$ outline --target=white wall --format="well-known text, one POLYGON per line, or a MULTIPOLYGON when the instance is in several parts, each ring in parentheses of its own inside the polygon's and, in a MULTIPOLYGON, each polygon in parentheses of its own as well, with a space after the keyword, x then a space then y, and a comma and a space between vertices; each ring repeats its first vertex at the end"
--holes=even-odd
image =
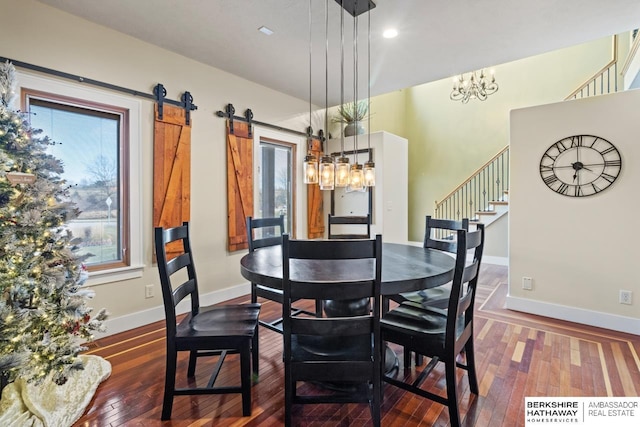
MULTIPOLYGON (((408 142, 405 138, 383 131, 371 133, 369 141, 367 133, 358 137, 360 150, 368 147, 369 142, 372 150, 376 171, 376 184, 373 191, 373 203, 371 235, 382 234, 384 242, 405 243, 408 239, 408 142)), ((366 194, 362 193, 354 194, 346 194, 338 189, 333 197, 343 197, 353 201, 337 201, 335 205, 349 206, 350 203, 359 205, 355 214, 360 215, 366 214, 367 208, 362 209, 362 203, 368 200, 366 194)), ((329 140, 329 153, 340 152, 341 139, 329 140)), ((324 196, 325 216, 331 212, 331 192, 326 192, 324 196)), ((354 137, 344 137, 344 143, 345 151, 354 150, 354 137)), ((368 159, 367 154, 360 154, 358 162, 363 165, 368 159)), ((336 215, 346 215, 350 213, 344 211, 336 210, 336 215)))
POLYGON ((637 274, 639 229, 637 220, 640 202, 637 189, 640 182, 640 156, 638 108, 640 104, 640 90, 626 92, 515 110, 511 112, 510 150, 511 172, 509 226, 510 241, 509 254, 509 295, 507 303, 510 308, 627 332, 640 334, 640 281, 637 274), (603 137, 615 145, 622 155, 622 170, 617 180, 607 190, 592 196, 580 198, 562 196, 552 191, 543 183, 539 173, 540 158, 548 147, 560 138, 578 134, 589 134, 603 137), (618 301, 620 289, 633 291, 633 305, 620 305, 618 301), (533 277, 533 291, 522 290, 522 276, 533 277))
MULTIPOLYGON (((308 111, 308 103, 255 84, 224 72, 65 13, 32 0, 0 0, 0 56, 98 80, 148 93, 160 82, 166 87, 168 98, 178 99, 185 90, 191 92, 198 109, 192 112, 191 218, 193 230, 193 243, 204 302, 211 303, 248 292, 248 285, 240 274, 239 261, 245 251, 229 254, 227 249, 226 162, 225 121, 214 114, 228 103, 233 103, 239 116, 247 108, 251 108, 257 120, 275 123, 308 111)), ((96 298, 90 305, 96 308, 105 307, 112 314, 108 326, 111 333, 163 318, 157 269, 152 264, 152 195, 153 103, 144 99, 141 103, 142 165, 142 197, 137 201, 143 206, 143 261, 145 265, 142 278, 95 286, 96 298), (155 298, 145 299, 144 286, 155 283, 155 298)), ((306 215, 300 210, 297 225, 306 224, 306 215)), ((304 186, 298 186, 299 191, 305 191, 304 186)), ((299 203, 305 210, 307 203, 299 203)), ((303 195, 298 195, 298 200, 304 200, 303 195)))

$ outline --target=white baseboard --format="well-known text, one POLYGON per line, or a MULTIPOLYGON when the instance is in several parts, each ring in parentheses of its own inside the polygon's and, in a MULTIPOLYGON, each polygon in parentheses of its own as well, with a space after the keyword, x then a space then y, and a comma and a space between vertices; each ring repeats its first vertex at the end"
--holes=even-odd
POLYGON ((506 300, 506 308, 527 313, 593 326, 631 334, 640 335, 640 319, 589 310, 545 302, 516 297, 507 295, 506 300))
MULTIPOLYGON (((164 306, 160 305, 156 307, 114 318, 108 318, 105 322, 106 332, 94 334, 95 339, 101 338, 122 332, 165 319, 164 306)), ((200 295, 200 304, 203 306, 211 305, 249 294, 250 292, 250 285, 248 282, 220 290, 200 295)), ((186 313, 190 308, 190 299, 186 298, 176 308, 177 313, 186 313)), ((160 297, 159 301, 162 301, 160 297)))
POLYGON ((508 266, 509 264, 509 259, 508 257, 488 256, 483 255, 482 259, 482 263, 484 264, 488 264, 504 266, 508 266))

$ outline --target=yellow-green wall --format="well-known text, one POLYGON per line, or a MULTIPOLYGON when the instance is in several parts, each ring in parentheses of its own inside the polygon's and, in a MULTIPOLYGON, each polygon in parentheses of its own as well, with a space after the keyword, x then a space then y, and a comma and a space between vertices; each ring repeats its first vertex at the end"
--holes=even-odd
POLYGON ((453 79, 446 79, 371 98, 371 127, 373 131, 385 130, 407 138, 409 142, 409 240, 422 240, 424 215, 433 213, 435 204, 504 147, 508 145, 509 113, 512 109, 561 101, 608 62, 612 54, 612 38, 605 38, 585 44, 493 67, 500 89, 483 102, 474 99, 466 104, 449 100, 453 79))

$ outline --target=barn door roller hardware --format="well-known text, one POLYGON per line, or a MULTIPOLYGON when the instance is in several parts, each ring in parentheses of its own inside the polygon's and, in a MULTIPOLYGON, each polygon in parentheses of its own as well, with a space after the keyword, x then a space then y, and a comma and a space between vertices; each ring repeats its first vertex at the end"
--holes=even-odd
POLYGON ((163 120, 163 105, 165 102, 174 105, 176 105, 185 109, 185 117, 186 125, 190 125, 190 111, 197 109, 197 105, 193 104, 193 98, 189 91, 184 92, 181 98, 180 102, 170 100, 165 98, 167 93, 166 89, 164 87, 160 82, 153 89, 155 99, 158 106, 158 116, 159 120, 163 120))

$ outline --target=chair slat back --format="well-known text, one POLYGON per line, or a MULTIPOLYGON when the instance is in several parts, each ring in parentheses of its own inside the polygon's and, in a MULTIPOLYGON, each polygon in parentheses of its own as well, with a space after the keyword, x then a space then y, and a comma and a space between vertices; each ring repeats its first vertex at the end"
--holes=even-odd
POLYGON ((336 216, 329 214, 328 217, 328 239, 370 239, 371 214, 363 216, 336 216), (346 229, 351 230, 351 226, 366 227, 366 233, 364 230, 360 233, 344 233, 336 232, 336 224, 339 231, 346 229))
POLYGON ((484 224, 478 224, 477 230, 472 232, 457 230, 457 245, 455 271, 449 300, 445 346, 453 346, 458 352, 473 332, 473 310, 478 279, 484 244, 484 224), (468 253, 473 250, 473 258, 468 261, 468 253), (464 322, 463 326, 458 322, 464 322))
POLYGON ((249 252, 252 252, 256 249, 265 247, 278 245, 282 243, 282 235, 284 232, 284 216, 282 215, 278 217, 262 218, 253 218, 250 216, 246 218, 246 227, 248 236, 249 252), (259 231, 262 236, 256 237, 259 231))
POLYGON ((423 247, 428 248, 432 248, 452 253, 456 253, 457 245, 455 238, 456 234, 455 232, 459 230, 469 230, 469 220, 465 218, 459 221, 447 219, 435 219, 428 215, 426 217, 425 231, 423 247))
POLYGON ((154 230, 154 235, 156 258, 158 267, 166 320, 167 334, 175 335, 177 321, 175 307, 178 303, 189 295, 191 299, 191 310, 194 315, 199 312, 199 297, 196 274, 191 247, 189 233, 189 222, 184 222, 182 226, 165 229, 157 226, 154 230), (172 259, 167 260, 166 246, 175 241, 182 241, 183 253, 172 259), (185 277, 180 272, 186 270, 186 279, 179 283, 174 283, 174 276, 185 277))
MULTIPOLYGON (((377 235, 375 239, 357 240, 290 240, 288 234, 283 234, 283 285, 284 353, 285 363, 292 362, 292 342, 295 336, 319 336, 337 339, 359 335, 372 335, 365 341, 372 343, 368 370, 364 369, 370 380, 373 370, 379 375, 380 353, 380 298, 382 243, 381 235, 377 235), (369 298, 372 303, 372 310, 361 315, 328 318, 291 316, 291 303, 300 298, 317 299, 347 300, 369 298), (298 263, 296 269, 304 268, 305 262, 313 260, 314 268, 327 271, 337 279, 328 281, 314 281, 310 278, 291 279, 291 263, 298 263)), ((322 365, 329 369, 334 369, 334 381, 344 380, 338 372, 347 372, 351 379, 359 369, 354 368, 355 361, 345 358, 342 362, 334 359, 326 362, 315 360, 316 370, 303 367, 296 368, 298 373, 305 371, 309 377, 303 380, 326 380, 328 373, 318 366, 322 365)), ((304 361, 295 360, 295 365, 304 365, 304 361)))

